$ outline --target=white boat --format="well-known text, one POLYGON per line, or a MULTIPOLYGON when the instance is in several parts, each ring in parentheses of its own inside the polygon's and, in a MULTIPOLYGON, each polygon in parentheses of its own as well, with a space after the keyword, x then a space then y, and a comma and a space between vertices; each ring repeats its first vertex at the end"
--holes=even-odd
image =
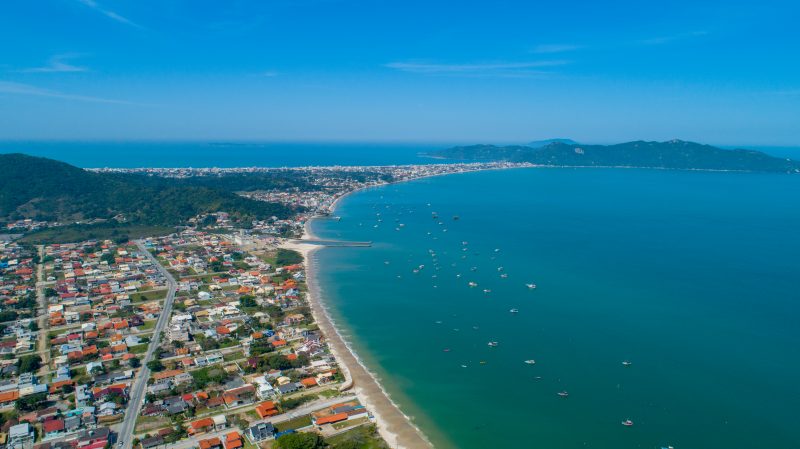
POLYGON ((470 281, 469 284, 468 282, 469 287, 476 287, 479 285, 475 282, 470 281))
POLYGON ((490 347, 494 347, 498 346, 498 342, 494 341, 490 341, 489 343, 488 341, 488 346, 490 347))
POLYGON ((629 419, 625 419, 627 420, 622 421, 622 425, 629 427, 634 425, 633 421, 629 419))
POLYGON ((559 397, 566 398, 570 395, 569 394, 567 391, 560 391, 562 392, 558 392, 557 394, 559 397))
POLYGON ((508 278, 508 274, 507 274, 504 273, 499 276, 502 278, 508 278))
POLYGON ((491 293, 491 290, 489 289, 485 289, 482 291, 486 294, 491 293))
POLYGON ((513 313, 517 313, 520 311, 516 308, 513 308, 508 312, 513 313))
POLYGON ((536 284, 530 283, 529 283, 525 285, 527 286, 526 287, 530 289, 536 289, 536 284))
POLYGON ((622 362, 622 365, 627 367, 632 365, 632 362, 631 362, 627 360, 626 360, 622 362))
POLYGON ((501 266, 497 268, 497 271, 502 271, 505 269, 503 268, 505 267, 501 266))
POLYGON ((535 360, 531 359, 527 360, 526 360, 523 362, 530 365, 534 365, 536 363, 535 360))

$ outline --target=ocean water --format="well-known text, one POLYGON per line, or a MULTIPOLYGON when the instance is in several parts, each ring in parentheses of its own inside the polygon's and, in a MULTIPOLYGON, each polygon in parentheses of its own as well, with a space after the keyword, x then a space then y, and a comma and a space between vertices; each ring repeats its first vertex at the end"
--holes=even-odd
POLYGON ((362 191, 345 198, 335 212, 342 220, 315 220, 311 228, 322 237, 375 242, 372 248, 327 248, 317 252, 320 286, 334 318, 367 366, 376 373, 392 397, 440 448, 584 448, 739 448, 800 448, 800 360, 797 356, 800 345, 800 177, 783 175, 606 169, 517 169, 438 177, 362 191), (631 418, 632 428, 620 424, 631 418), (556 393, 568 391, 566 400, 556 393))
POLYGON ((153 141, 115 142, 93 141, 88 142, 36 141, 0 141, 0 153, 18 152, 60 160, 84 168, 101 168, 105 167, 122 168, 155 167, 181 168, 188 167, 283 167, 349 165, 363 165, 376 166, 381 165, 442 163, 448 161, 426 157, 419 154, 453 146, 449 144, 332 143, 274 142, 163 142, 153 141))
MULTIPOLYGON (((446 160, 424 157, 420 153, 427 153, 464 143, 354 143, 298 142, 230 142, 177 141, 0 141, 0 153, 18 152, 60 160, 83 168, 194 167, 287 167, 308 166, 425 164, 451 162, 446 160)), ((750 147, 778 157, 800 159, 800 147, 750 147)))

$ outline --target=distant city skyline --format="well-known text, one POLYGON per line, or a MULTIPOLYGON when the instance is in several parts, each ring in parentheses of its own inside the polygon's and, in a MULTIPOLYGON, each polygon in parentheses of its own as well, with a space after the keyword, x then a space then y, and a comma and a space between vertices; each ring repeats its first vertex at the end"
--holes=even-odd
POLYGON ((397 3, 326 0, 217 2, 181 0, 150 2, 127 0, 12 0, 1 6, 0 39, 7 44, 0 48, 0 140, 102 140, 367 141, 468 143, 519 143, 558 136, 593 143, 680 139, 729 146, 800 146, 800 32, 796 25, 800 5, 790 1, 674 1, 662 5, 635 1, 535 3, 521 1, 440 3, 411 0, 397 3))

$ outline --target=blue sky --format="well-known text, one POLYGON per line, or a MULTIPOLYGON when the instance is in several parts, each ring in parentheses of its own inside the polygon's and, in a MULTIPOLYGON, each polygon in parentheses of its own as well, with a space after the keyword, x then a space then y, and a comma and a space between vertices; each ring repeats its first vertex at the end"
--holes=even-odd
POLYGON ((485 1, 481 2, 290 0, 240 1, 160 0, 4 0, 0 12, 0 139, 110 139, 422 141, 507 143, 550 137, 570 137, 579 141, 604 143, 638 139, 661 140, 676 138, 728 145, 800 145, 800 7, 796 1, 485 1))

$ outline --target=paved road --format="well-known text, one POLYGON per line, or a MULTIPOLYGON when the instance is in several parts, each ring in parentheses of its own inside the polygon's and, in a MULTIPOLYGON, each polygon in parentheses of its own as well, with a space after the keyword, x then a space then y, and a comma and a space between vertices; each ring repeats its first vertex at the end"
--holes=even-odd
MULTIPOLYGON (((250 424, 255 425, 261 422, 269 422, 276 424, 309 414, 314 411, 322 409, 340 403, 358 399, 355 396, 340 397, 317 401, 300 407, 289 412, 271 417, 268 419, 256 421, 250 424)), ((189 437, 169 445, 169 449, 189 449, 198 447, 199 441, 205 439, 216 437, 223 439, 224 435, 238 429, 234 428, 229 428, 223 431, 206 433, 193 437, 189 437)), ((240 429, 242 434, 247 429, 240 429)))
POLYGON ((45 254, 43 245, 37 245, 39 261, 37 265, 36 284, 36 292, 39 311, 38 324, 38 335, 36 349, 36 353, 42 355, 42 363, 39 372, 39 376, 49 370, 50 356, 50 351, 47 346, 48 330, 48 304, 47 299, 44 293, 46 284, 44 280, 44 264, 43 259, 45 254))
POLYGON ((171 275, 144 246, 141 241, 137 241, 136 245, 157 267, 167 281, 168 291, 163 308, 155 325, 149 347, 142 361, 142 365, 131 387, 129 403, 124 419, 119 429, 119 439, 123 444, 122 449, 131 449, 133 439, 132 436, 136 421, 141 409, 145 394, 147 381, 150 375, 150 371, 147 367, 147 362, 151 361, 156 350, 160 343, 160 336, 169 321, 177 287, 176 281, 171 275))

